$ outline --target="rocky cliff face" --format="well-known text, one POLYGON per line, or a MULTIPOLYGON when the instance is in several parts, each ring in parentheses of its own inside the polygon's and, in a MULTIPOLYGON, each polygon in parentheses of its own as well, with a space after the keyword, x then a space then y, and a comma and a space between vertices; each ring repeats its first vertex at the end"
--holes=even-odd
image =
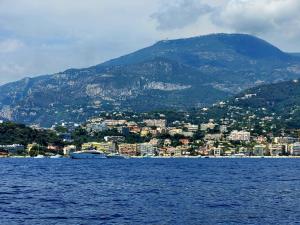
POLYGON ((248 35, 234 35, 218 34, 193 38, 159 42, 154 45, 136 52, 93 67, 81 69, 71 69, 57 74, 25 79, 4 85, 0 87, 0 117, 4 119, 27 123, 38 123, 46 127, 62 120, 80 122, 102 110, 133 110, 142 111, 162 109, 181 109, 208 105, 247 88, 263 83, 268 83, 297 78, 299 74, 300 62, 298 56, 287 54, 264 41, 248 35))

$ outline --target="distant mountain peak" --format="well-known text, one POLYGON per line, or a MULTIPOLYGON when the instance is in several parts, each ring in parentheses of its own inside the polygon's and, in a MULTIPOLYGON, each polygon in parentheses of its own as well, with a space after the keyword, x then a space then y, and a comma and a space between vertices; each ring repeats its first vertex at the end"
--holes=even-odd
POLYGON ((262 83, 269 83, 298 78, 300 71, 300 57, 291 54, 285 53, 262 39, 246 34, 225 34, 221 33, 180 39, 160 41, 151 46, 92 67, 81 69, 69 69, 60 73, 25 79, 4 85, 0 87, 0 119, 10 119, 18 122, 37 123, 48 126, 55 122, 64 121, 81 122, 103 110, 131 110, 144 111, 160 109, 186 109, 192 107, 202 107, 223 99, 238 92, 262 83))

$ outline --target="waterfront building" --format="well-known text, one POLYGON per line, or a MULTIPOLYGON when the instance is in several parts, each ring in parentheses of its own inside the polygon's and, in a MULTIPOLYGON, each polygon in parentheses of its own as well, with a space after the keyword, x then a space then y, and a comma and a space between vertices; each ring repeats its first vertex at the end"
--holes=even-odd
POLYGON ((170 147, 163 147, 158 149, 159 155, 160 156, 168 156, 166 157, 173 156, 180 156, 182 155, 181 152, 182 151, 181 148, 177 147, 177 148, 169 146, 170 147))
POLYGON ((220 148, 214 148, 213 151, 213 155, 215 156, 219 156, 223 155, 223 150, 220 148))
POLYGON ((123 155, 131 156, 135 156, 139 154, 138 149, 138 145, 136 144, 130 144, 124 143, 126 144, 122 144, 118 145, 119 153, 123 155))
POLYGON ((300 143, 298 142, 291 145, 291 154, 295 156, 300 156, 300 143))
POLYGON ((234 155, 236 150, 233 148, 229 148, 225 150, 224 153, 225 156, 229 156, 234 155))
POLYGON ((190 155, 189 149, 190 151, 190 146, 188 145, 183 145, 181 146, 177 146, 175 149, 175 156, 190 155))
POLYGON ((140 143, 142 144, 138 144, 138 149, 137 149, 141 156, 154 156, 157 151, 157 147, 154 146, 148 143, 140 143))
POLYGON ((205 156, 209 155, 210 149, 207 148, 209 147, 203 146, 201 147, 199 147, 198 151, 197 149, 198 154, 203 155, 201 156, 205 156))
POLYGON ((283 155, 285 148, 285 146, 281 144, 270 144, 269 147, 270 155, 272 156, 276 156, 283 155))
POLYGON ((262 144, 258 144, 260 145, 255 145, 253 148, 253 155, 258 156, 263 156, 265 155, 267 150, 267 146, 262 144))
POLYGON ((67 156, 71 154, 69 153, 75 152, 77 148, 76 147, 75 145, 67 145, 69 146, 65 146, 63 149, 63 154, 67 156))
MULTIPOLYGON (((176 148, 174 147, 167 147, 165 152, 165 156, 173 156, 177 153, 178 155, 178 148, 176 152, 176 148)), ((180 154, 181 156, 181 152, 180 150, 180 154)))
POLYGON ((251 155, 253 152, 253 150, 245 147, 242 147, 238 148, 238 153, 240 154, 251 155))
POLYGON ((158 148, 158 152, 159 156, 166 156, 167 154, 167 148, 169 147, 160 147, 162 148, 158 148))

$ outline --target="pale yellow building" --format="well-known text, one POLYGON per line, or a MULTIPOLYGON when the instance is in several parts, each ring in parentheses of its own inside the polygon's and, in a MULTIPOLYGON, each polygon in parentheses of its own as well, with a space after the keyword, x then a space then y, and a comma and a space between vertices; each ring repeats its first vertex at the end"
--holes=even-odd
POLYGON ((105 152, 114 152, 116 151, 116 147, 114 143, 110 142, 90 142, 82 144, 82 149, 85 150, 92 148, 105 152))

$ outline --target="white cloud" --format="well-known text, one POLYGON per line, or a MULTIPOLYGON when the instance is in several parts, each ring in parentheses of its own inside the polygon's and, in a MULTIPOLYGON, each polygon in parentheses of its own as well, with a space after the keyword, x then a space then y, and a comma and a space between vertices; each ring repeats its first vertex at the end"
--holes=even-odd
POLYGON ((6 40, 21 40, 26 46, 17 45, 17 42, 0 42, 0 47, 4 48, 0 52, 0 65, 6 68, 10 65, 17 64, 26 69, 24 70, 15 70, 15 75, 11 70, 9 78, 5 70, 0 71, 0 83, 30 75, 45 74, 57 72, 73 67, 84 67, 94 65, 114 57, 136 50, 145 46, 151 44, 159 39, 156 34, 155 25, 154 21, 149 16, 157 10, 158 0, 145 1, 133 0, 124 1, 114 0, 86 0, 82 1, 64 0, 20 0, 16 1, 6 0, 0 0, 0 35, 6 40), (9 57, 5 54, 10 51, 9 57))
POLYGON ((4 40, 0 40, 0 54, 3 53, 9 53, 14 52, 18 50, 24 46, 24 45, 20 40, 14 39, 6 39, 4 40))
POLYGON ((300 0, 231 0, 226 4, 224 8, 220 9, 214 14, 216 17, 215 21, 221 26, 225 26, 239 32, 244 32, 256 34, 263 34, 284 31, 286 35, 300 35, 299 29, 295 29, 291 24, 296 24, 300 22, 300 0))
POLYGON ((198 0, 177 0, 170 3, 165 3, 160 11, 153 14, 152 18, 156 19, 158 23, 158 29, 163 30, 168 30, 184 28, 188 25, 195 23, 202 15, 207 13, 212 10, 209 5, 205 4, 198 0))
POLYGON ((27 76, 54 73, 72 67, 84 67, 97 64, 113 57, 119 56, 149 45, 161 39, 187 37, 215 32, 242 32, 255 34, 272 42, 284 50, 295 51, 300 51, 300 13, 300 0, 294 0, 171 0, 80 0, 76 1, 72 0, 0 0, 0 83, 18 79, 27 76))
POLYGON ((300 51, 300 30, 297 28, 300 27, 300 0, 218 0, 205 1, 197 0, 180 0, 166 6, 154 16, 159 25, 158 27, 169 33, 175 29, 181 29, 185 31, 189 28, 189 30, 196 30, 201 34, 210 31, 247 33, 257 35, 277 45, 284 50, 289 51, 300 51))

